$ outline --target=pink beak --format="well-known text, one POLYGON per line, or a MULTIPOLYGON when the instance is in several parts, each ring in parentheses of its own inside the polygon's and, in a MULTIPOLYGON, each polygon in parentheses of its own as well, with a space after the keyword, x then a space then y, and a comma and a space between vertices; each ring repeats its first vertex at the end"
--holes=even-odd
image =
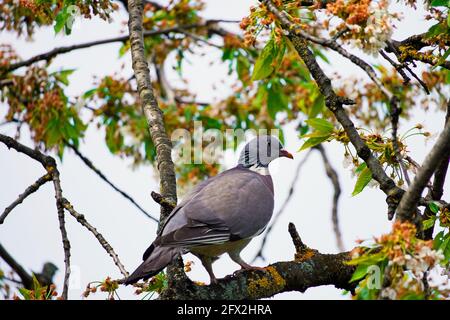
POLYGON ((287 150, 281 149, 280 152, 280 157, 285 157, 290 159, 294 159, 293 155, 289 152, 287 150))

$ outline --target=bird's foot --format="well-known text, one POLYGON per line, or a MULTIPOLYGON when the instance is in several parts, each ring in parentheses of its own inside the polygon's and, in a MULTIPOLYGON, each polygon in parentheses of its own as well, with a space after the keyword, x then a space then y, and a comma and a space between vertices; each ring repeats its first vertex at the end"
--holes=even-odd
POLYGON ((210 285, 214 285, 218 284, 218 282, 217 278, 214 277, 210 277, 210 285))
POLYGON ((234 274, 235 276, 240 273, 246 270, 253 270, 262 271, 266 271, 265 267, 252 266, 248 264, 241 264, 241 269, 234 272, 234 274))

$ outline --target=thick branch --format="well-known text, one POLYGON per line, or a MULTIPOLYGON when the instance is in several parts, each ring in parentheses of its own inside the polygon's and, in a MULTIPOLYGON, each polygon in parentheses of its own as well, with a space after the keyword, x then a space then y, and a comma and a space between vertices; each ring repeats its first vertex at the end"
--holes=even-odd
MULTIPOLYGON (((129 201, 145 215, 152 220, 156 222, 158 222, 158 220, 146 211, 129 195, 124 191, 119 188, 113 183, 93 164, 91 160, 84 156, 73 144, 69 143, 66 144, 75 152, 75 153, 86 165, 89 168, 93 171, 104 181, 109 185, 116 191, 129 201)), ((0 218, 0 222, 1 224, 1 220, 0 218)))
MULTIPOLYGON (((132 0, 128 2, 129 20, 128 24, 129 28, 132 62, 134 73, 136 77, 141 105, 145 116, 147 120, 150 134, 155 146, 157 154, 157 167, 160 173, 160 190, 163 197, 175 203, 177 202, 176 187, 176 181, 174 167, 171 157, 172 145, 164 126, 163 114, 159 107, 152 88, 148 66, 144 51, 143 28, 142 20, 143 8, 143 4, 142 0, 132 0)), ((160 222, 171 212, 162 208, 160 222)))
MULTIPOLYGON (((446 178, 450 160, 450 150, 444 155, 434 174, 433 187, 428 191, 427 197, 437 201, 441 199, 443 195, 444 189, 444 185, 446 178)), ((432 227, 424 231, 425 239, 432 239, 434 228, 434 224, 432 227)), ((430 209, 427 205, 424 212, 425 220, 435 215, 430 209)), ((445 124, 450 123, 450 99, 447 104, 447 111, 446 115, 445 124)))
MULTIPOLYGON (((279 293, 291 291, 305 292, 308 288, 325 285, 333 285, 339 289, 354 290, 355 284, 349 282, 355 268, 346 264, 350 257, 349 251, 337 254, 322 254, 305 246, 303 251, 297 252, 295 261, 275 263, 264 268, 266 270, 250 270, 240 271, 219 281, 218 284, 205 286, 195 284, 190 279, 183 279, 178 281, 171 287, 162 293, 160 299, 189 299, 206 300, 223 299, 227 300, 258 299, 271 297, 279 293)), ((297 239, 295 230, 290 226, 291 233, 297 239)))
MULTIPOLYGON (((157 169, 159 170, 160 178, 160 191, 163 198, 173 203, 177 203, 176 180, 174 164, 171 157, 172 147, 171 141, 168 136, 165 129, 163 114, 159 106, 151 84, 150 75, 144 49, 143 28, 143 4, 142 0, 130 0, 128 3, 129 19, 128 23, 130 38, 132 65, 136 80, 142 109, 147 121, 150 135, 156 150, 157 169)), ((177 281, 173 281, 179 276, 181 277, 184 275, 182 262, 179 258, 178 261, 168 266, 169 286, 177 281)), ((161 206, 160 222, 157 232, 160 231, 171 211, 166 206, 161 206)))
MULTIPOLYGON (((282 25, 289 33, 288 37, 301 58, 304 62, 317 84, 321 93, 324 95, 328 109, 332 111, 338 121, 344 129, 350 141, 355 148, 358 156, 366 162, 368 168, 371 170, 373 178, 380 184, 380 188, 384 191, 386 195, 400 198, 404 191, 396 186, 394 181, 387 175, 377 158, 373 154, 365 143, 361 138, 353 123, 344 109, 342 104, 350 102, 336 95, 331 84, 331 80, 327 77, 317 62, 314 56, 308 47, 306 40, 294 32, 290 32, 287 25, 282 25)), ((270 0, 263 1, 266 5, 269 3, 268 7, 275 15, 277 12, 270 0)))
POLYGON ((397 219, 404 221, 411 221, 416 211, 417 206, 420 200, 423 189, 425 188, 431 177, 439 164, 443 159, 445 155, 448 155, 450 148, 450 122, 448 122, 431 150, 428 154, 410 186, 402 198, 398 207, 397 214, 397 219))
POLYGON ((41 177, 31 185, 21 194, 19 196, 13 203, 6 208, 0 217, 0 224, 4 224, 4 221, 8 215, 15 207, 21 203, 30 195, 38 190, 41 186, 47 182, 52 180, 52 178, 50 174, 47 173, 41 177))

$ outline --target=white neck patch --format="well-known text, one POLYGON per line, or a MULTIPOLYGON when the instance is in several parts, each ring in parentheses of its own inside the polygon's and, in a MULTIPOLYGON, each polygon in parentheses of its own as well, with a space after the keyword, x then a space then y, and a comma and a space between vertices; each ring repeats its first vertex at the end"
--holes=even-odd
POLYGON ((270 175, 270 172, 268 167, 260 167, 255 164, 255 165, 252 166, 248 168, 248 169, 257 173, 261 175, 267 176, 270 175))

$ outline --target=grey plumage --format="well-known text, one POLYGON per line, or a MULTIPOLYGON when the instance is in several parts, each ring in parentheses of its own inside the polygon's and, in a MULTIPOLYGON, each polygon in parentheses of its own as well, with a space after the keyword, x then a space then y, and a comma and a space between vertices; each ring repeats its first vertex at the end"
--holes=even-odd
POLYGON ((134 283, 142 278, 146 279, 158 273, 179 255, 189 251, 199 257, 209 274, 212 282, 216 281, 211 266, 212 262, 225 252, 229 254, 232 259, 244 268, 251 267, 241 259, 239 253, 250 241, 254 237, 260 234, 268 224, 273 213, 274 201, 273 183, 270 175, 261 174, 260 169, 267 169, 270 161, 281 156, 292 157, 289 153, 283 150, 280 142, 272 136, 259 136, 247 144, 242 152, 238 166, 209 179, 197 185, 170 214, 158 236, 144 254, 143 258, 144 262, 127 278, 126 284, 134 283), (263 153, 259 155, 260 149, 264 149, 263 153))

